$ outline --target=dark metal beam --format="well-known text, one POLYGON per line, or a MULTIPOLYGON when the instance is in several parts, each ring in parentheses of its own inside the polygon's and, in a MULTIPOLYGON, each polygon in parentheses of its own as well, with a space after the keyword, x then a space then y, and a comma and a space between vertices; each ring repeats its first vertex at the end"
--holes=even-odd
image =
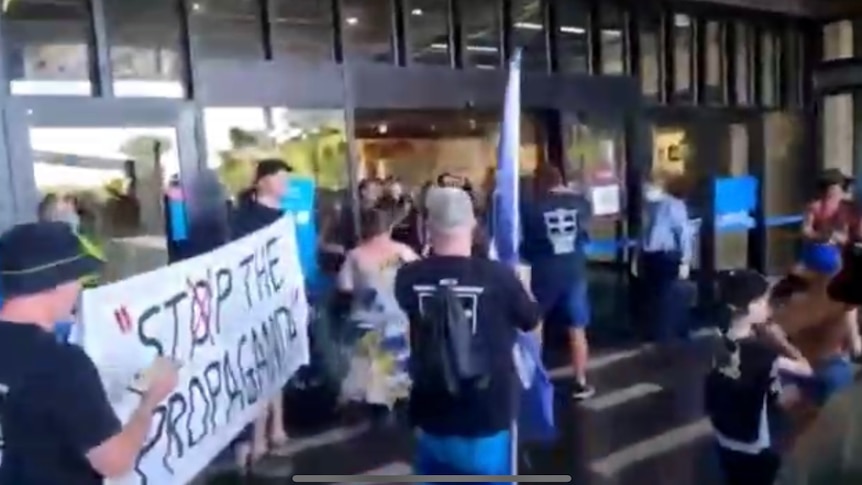
POLYGON ((702 18, 697 18, 692 21, 690 49, 690 89, 692 93, 692 100, 695 105, 702 105, 707 103, 706 88, 707 84, 706 79, 707 75, 706 64, 707 51, 706 40, 707 21, 702 18))
POLYGON ((93 95, 97 97, 113 97, 113 74, 111 64, 108 33, 107 34, 104 0, 90 0, 88 4, 91 32, 89 46, 90 53, 91 77, 93 85, 93 95))
POLYGON ((456 68, 463 68, 464 64, 464 47, 462 27, 462 0, 448 0, 447 19, 447 33, 449 49, 450 67, 456 68))
POLYGON ((601 31, 600 4, 598 0, 589 1, 587 20, 587 31, 588 61, 587 72, 591 75, 600 75, 602 71, 602 46, 601 31))

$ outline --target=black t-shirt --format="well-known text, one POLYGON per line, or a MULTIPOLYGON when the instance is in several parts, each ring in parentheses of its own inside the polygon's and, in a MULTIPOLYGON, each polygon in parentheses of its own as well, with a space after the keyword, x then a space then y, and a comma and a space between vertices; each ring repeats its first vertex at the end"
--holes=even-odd
POLYGON ((243 237, 272 224, 278 220, 283 216, 283 211, 266 206, 254 201, 242 201, 234 211, 232 215, 231 228, 231 236, 234 240, 243 237))
POLYGON ((52 334, 34 325, 0 322, 0 424, 4 446, 0 463, 0 485, 101 485, 102 477, 89 465, 86 454, 120 431, 122 426, 111 407, 94 364, 80 347, 58 343, 52 334))
POLYGON ((779 355, 773 348, 752 336, 738 340, 722 339, 722 348, 718 350, 706 382, 705 396, 706 408, 714 428, 725 437, 741 443, 752 443, 758 440, 763 414, 764 402, 767 407, 767 420, 771 419, 770 412, 774 407, 778 391, 776 361, 779 355))
POLYGON ((434 289, 444 280, 465 305, 466 314, 488 349, 492 379, 487 387, 466 386, 459 396, 422 391, 421 386, 413 387, 409 401, 410 416, 413 424, 428 433, 445 436, 487 436, 508 428, 515 414, 516 381, 512 352, 517 329, 530 330, 536 326, 539 318, 538 311, 512 270, 501 263, 485 259, 447 256, 434 256, 405 265, 397 274, 395 288, 399 304, 409 317, 412 337, 416 332, 415 326, 423 323, 420 311, 421 299, 432 295, 434 289))

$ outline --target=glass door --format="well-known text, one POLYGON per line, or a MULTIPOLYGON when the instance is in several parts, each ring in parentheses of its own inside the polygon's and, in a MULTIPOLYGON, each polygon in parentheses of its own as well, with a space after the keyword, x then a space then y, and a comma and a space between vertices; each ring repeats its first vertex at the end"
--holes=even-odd
POLYGON ((194 111, 190 105, 168 100, 31 99, 21 98, 11 100, 6 113, 8 130, 12 188, 19 221, 57 218, 57 207, 70 205, 78 215, 80 232, 103 251, 108 260, 101 281, 111 282, 168 264, 168 248, 165 205, 168 197, 181 198, 198 172, 198 159, 194 142, 194 111))

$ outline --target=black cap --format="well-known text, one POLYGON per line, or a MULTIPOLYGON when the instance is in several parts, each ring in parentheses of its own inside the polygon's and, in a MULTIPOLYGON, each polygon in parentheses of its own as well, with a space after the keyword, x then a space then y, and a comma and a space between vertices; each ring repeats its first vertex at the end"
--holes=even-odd
POLYGON ((754 301, 766 295, 769 290, 770 285, 766 277, 756 271, 748 269, 728 271, 719 277, 718 285, 720 298, 724 303, 736 309, 745 309, 754 301))
POLYGON ((827 288, 827 294, 831 300, 849 305, 858 306, 862 305, 862 244, 858 243, 848 247, 843 254, 841 270, 830 281, 827 288))
POLYGON ((259 181, 264 178, 281 172, 293 172, 293 168, 288 164, 282 160, 278 159, 264 159, 257 162, 255 173, 255 181, 259 181))
POLYGON ((818 183, 821 188, 824 189, 834 185, 839 185, 846 189, 853 181, 853 177, 847 175, 837 168, 828 168, 821 172, 818 178, 818 183))
POLYGON ((17 225, 0 235, 0 290, 5 298, 34 294, 51 289, 68 282, 80 279, 98 272, 103 262, 95 255, 88 251, 81 239, 68 224, 61 222, 37 222, 17 225))

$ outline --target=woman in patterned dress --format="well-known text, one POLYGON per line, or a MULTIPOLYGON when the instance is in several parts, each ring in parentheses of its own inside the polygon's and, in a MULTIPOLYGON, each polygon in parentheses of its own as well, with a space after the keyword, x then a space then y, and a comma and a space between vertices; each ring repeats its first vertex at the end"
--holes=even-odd
POLYGON ((364 403, 391 409, 397 401, 406 398, 409 388, 406 365, 409 352, 407 337, 408 320, 394 298, 394 282, 397 271, 402 265, 418 258, 415 252, 406 245, 391 239, 392 217, 386 210, 369 209, 362 212, 360 219, 360 244, 348 253, 339 274, 337 283, 339 291, 350 295, 351 307, 348 318, 356 336, 355 345, 349 371, 342 386, 342 400, 364 403))

